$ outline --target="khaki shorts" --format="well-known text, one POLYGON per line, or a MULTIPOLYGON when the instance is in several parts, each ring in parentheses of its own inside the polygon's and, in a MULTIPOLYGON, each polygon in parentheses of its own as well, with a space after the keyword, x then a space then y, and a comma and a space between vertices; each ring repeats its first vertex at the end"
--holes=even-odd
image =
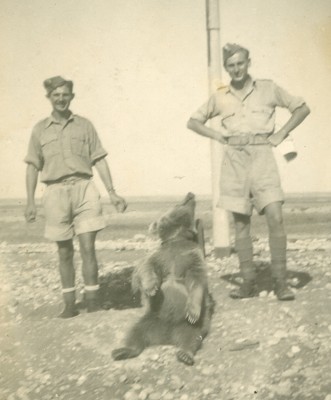
POLYGON ((271 145, 266 145, 226 146, 223 158, 221 173, 220 192, 219 206, 229 211, 241 214, 248 215, 252 214, 253 206, 261 215, 266 206, 271 203, 285 200, 281 185, 278 169, 271 145))
POLYGON ((89 179, 71 178, 62 182, 51 184, 47 186, 43 197, 43 202, 46 222, 45 231, 45 237, 53 241, 60 241, 69 240, 76 235, 84 233, 98 231, 102 229, 106 226, 105 221, 102 215, 102 208, 100 199, 100 195, 93 181, 89 179))

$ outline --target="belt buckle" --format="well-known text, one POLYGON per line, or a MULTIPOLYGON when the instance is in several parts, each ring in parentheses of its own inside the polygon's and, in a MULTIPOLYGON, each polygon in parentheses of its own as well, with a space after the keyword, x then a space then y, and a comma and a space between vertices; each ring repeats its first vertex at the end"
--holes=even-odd
POLYGON ((250 136, 246 134, 244 135, 240 135, 240 145, 243 146, 250 144, 250 136))

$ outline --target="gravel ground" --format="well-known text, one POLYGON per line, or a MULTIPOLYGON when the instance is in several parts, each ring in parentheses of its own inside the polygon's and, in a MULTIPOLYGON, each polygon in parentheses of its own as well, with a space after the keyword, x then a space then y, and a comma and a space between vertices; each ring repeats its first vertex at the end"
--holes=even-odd
MULTIPOLYGON (((177 362, 175 347, 160 346, 147 349, 137 359, 114 362, 109 354, 120 344, 127 329, 144 311, 132 299, 129 291, 129 273, 143 255, 158 244, 141 233, 117 240, 98 240, 97 245, 103 291, 108 310, 87 314, 83 308, 78 317, 68 320, 56 318, 62 307, 55 245, 46 242, 9 240, 0 242, 0 364, 0 400, 77 400, 159 400, 217 400, 267 400, 331 400, 331 311, 331 236, 296 233, 289 236, 288 267, 289 271, 288 281, 297 295, 295 302, 278 302, 274 295, 270 283, 269 257, 266 239, 261 235, 254 238, 255 263, 259 271, 259 297, 245 300, 233 300, 228 297, 229 290, 240 283, 236 255, 221 260, 214 258, 211 246, 207 243, 207 264, 210 289, 216 302, 211 331, 197 355, 192 368, 177 362), (118 277, 122 278, 124 295, 122 305, 114 303, 112 296, 118 286, 118 277)), ((83 286, 80 277, 80 260, 77 254, 76 261, 79 294, 83 286)))
MULTIPOLYGON (((24 399, 102 400, 107 399, 236 399, 324 399, 331 399, 331 372, 330 368, 331 328, 330 302, 331 298, 331 273, 330 269, 331 239, 315 239, 291 240, 289 244, 289 281, 298 298, 294 302, 280 303, 270 291, 267 245, 265 240, 256 239, 254 243, 256 264, 260 272, 260 297, 252 299, 236 301, 228 298, 228 291, 240 281, 236 273, 238 266, 235 254, 224 260, 215 259, 207 245, 207 262, 211 291, 217 303, 210 335, 206 339, 193 367, 184 366, 176 361, 175 348, 166 346, 150 348, 133 360, 114 362, 110 356, 111 350, 119 344, 128 326, 142 314, 142 308, 112 309, 86 315, 83 309, 78 317, 66 321, 55 318, 61 308, 60 287, 58 281, 56 251, 52 244, 18 245, 1 244, 1 300, 4 305, 1 311, 1 354, 0 398, 9 400, 24 399)), ((119 252, 124 260, 127 252, 143 253, 157 244, 142 236, 127 240, 98 242, 101 275, 104 279, 134 265, 125 261, 109 262, 119 252)))

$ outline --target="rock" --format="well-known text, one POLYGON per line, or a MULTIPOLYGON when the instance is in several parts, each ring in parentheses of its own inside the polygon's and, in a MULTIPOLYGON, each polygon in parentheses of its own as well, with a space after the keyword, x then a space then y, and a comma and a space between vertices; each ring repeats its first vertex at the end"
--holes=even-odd
POLYGON ((283 396, 290 396, 291 394, 291 382, 288 380, 281 382, 277 385, 274 388, 274 390, 278 395, 283 396))
POLYGON ((159 392, 154 392, 150 394, 148 398, 148 400, 158 400, 162 399, 162 394, 159 392))
POLYGON ((125 393, 124 398, 124 400, 139 400, 138 394, 134 391, 133 390, 129 390, 129 391, 125 393))
POLYGON ((294 354, 296 354, 300 352, 301 351, 300 347, 296 346, 292 346, 291 348, 291 352, 294 354))
POLYGON ((280 339, 288 337, 288 333, 286 331, 282 330, 277 330, 274 335, 275 338, 279 338, 280 339))

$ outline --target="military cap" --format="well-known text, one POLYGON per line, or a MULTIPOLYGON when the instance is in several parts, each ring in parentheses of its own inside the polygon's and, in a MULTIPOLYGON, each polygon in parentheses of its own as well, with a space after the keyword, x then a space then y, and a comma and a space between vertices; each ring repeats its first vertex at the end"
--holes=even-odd
POLYGON ((67 85, 70 89, 72 92, 73 86, 73 82, 70 80, 66 80, 60 76, 56 76, 45 80, 43 83, 48 95, 54 90, 59 87, 64 86, 62 85, 67 85))
POLYGON ((231 57, 236 53, 241 51, 246 53, 247 57, 249 57, 249 51, 245 48, 237 44, 233 43, 227 43, 223 48, 223 63, 225 64, 227 60, 231 57))

